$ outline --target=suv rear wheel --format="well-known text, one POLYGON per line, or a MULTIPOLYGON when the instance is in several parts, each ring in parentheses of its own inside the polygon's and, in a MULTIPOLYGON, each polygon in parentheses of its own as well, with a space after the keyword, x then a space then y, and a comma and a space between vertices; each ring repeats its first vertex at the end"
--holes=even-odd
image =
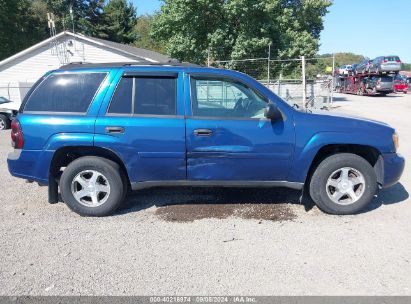
POLYGON ((126 188, 124 185, 124 179, 121 174, 121 169, 116 163, 101 157, 82 157, 71 162, 63 172, 60 181, 60 189, 63 201, 67 204, 70 209, 79 214, 85 216, 105 216, 110 214, 118 208, 124 199, 124 192, 126 188))
POLYGON ((320 163, 312 175, 309 187, 311 197, 320 209, 327 213, 334 214, 352 214, 361 210, 372 201, 377 189, 377 184, 376 175, 371 165, 363 158, 355 154, 343 153, 339 153, 328 157, 320 163))

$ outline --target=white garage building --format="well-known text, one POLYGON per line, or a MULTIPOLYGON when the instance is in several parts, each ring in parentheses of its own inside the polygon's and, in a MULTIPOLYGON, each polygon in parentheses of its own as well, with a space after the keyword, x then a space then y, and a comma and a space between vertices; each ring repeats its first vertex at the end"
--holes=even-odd
POLYGON ((0 62, 0 95, 15 102, 21 102, 27 92, 34 82, 48 71, 59 68, 61 66, 73 62, 86 62, 93 63, 116 62, 167 62, 170 58, 159 53, 131 46, 69 32, 66 31, 43 41, 4 60, 0 62))

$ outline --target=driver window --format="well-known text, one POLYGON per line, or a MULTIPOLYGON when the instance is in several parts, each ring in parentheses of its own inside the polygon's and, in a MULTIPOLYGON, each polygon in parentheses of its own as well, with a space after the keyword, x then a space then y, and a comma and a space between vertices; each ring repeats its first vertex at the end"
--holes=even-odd
POLYGON ((249 118, 264 118, 264 110, 267 104, 266 101, 250 88, 240 82, 229 80, 219 80, 208 78, 191 78, 192 110, 194 116, 211 117, 249 118))

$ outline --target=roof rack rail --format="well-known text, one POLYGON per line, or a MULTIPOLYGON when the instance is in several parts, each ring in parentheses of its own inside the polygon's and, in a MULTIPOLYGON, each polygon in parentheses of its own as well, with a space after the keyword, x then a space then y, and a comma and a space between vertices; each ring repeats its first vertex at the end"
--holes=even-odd
POLYGON ((148 61, 132 62, 114 62, 100 63, 78 62, 73 62, 62 66, 58 69, 66 69, 64 70, 70 69, 100 67, 113 67, 136 66, 163 66, 186 67, 201 67, 201 65, 185 62, 181 62, 177 60, 171 60, 167 62, 152 62, 148 61))

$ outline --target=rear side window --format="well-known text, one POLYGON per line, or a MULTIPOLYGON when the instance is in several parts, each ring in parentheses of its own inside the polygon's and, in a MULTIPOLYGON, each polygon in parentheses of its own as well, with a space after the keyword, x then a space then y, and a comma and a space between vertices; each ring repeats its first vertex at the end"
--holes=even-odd
POLYGON ((134 114, 142 114, 165 115, 176 115, 176 78, 145 78, 135 78, 135 101, 134 114))
POLYGON ((24 111, 46 112, 86 113, 90 104, 100 85, 106 76, 106 73, 80 73, 76 74, 53 74, 46 78, 33 92, 29 97, 25 106, 24 111))
POLYGON ((108 111, 111 114, 130 114, 161 115, 176 115, 176 77, 146 77, 140 76, 142 77, 123 77, 120 81, 112 98, 108 111))

